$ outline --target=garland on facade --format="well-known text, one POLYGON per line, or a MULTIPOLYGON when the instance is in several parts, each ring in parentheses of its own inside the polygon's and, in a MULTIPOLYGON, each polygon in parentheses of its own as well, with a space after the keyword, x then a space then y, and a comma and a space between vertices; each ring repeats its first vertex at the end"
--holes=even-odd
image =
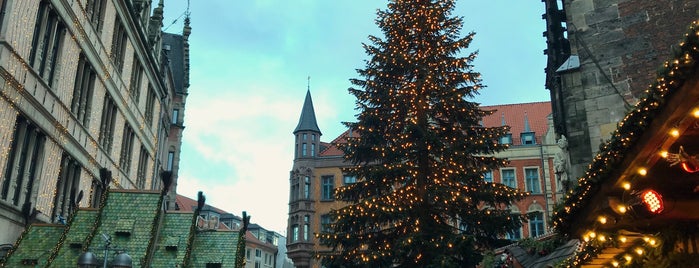
POLYGON ((198 194, 197 207, 194 212, 187 241, 185 256, 183 257, 182 266, 185 267, 190 267, 190 263, 191 253, 197 226, 197 221, 201 211, 205 203, 205 197, 202 191, 199 191, 198 194))
POLYGON ((245 256, 246 250, 246 235, 250 219, 250 218, 244 210, 242 213, 243 226, 239 231, 239 235, 237 243, 237 251, 235 255, 236 256, 235 263, 235 268, 244 268, 246 265, 246 260, 245 256))
POLYGON ((149 267, 148 262, 149 263, 154 254, 154 249, 156 238, 159 232, 160 221, 163 217, 166 207, 163 207, 164 198, 167 194, 169 190, 172 180, 172 171, 165 171, 160 174, 161 179, 163 182, 163 188, 162 188, 159 196, 157 212, 152 224, 151 229, 149 242, 146 251, 146 255, 141 261, 141 267, 149 267))

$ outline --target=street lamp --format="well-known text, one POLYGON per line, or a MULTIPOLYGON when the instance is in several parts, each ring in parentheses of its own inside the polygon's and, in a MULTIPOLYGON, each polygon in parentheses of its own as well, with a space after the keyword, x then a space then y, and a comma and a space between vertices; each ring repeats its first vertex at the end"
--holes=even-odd
MULTIPOLYGON (((110 249, 114 249, 117 253, 113 259, 111 265, 111 267, 120 268, 132 268, 132 258, 127 254, 111 247, 111 237, 103 233, 102 237, 105 242, 103 263, 102 267, 105 268, 110 267, 108 264, 108 258, 110 249)), ((77 264, 79 268, 97 268, 100 262, 93 252, 88 251, 83 253, 79 256, 77 264)))

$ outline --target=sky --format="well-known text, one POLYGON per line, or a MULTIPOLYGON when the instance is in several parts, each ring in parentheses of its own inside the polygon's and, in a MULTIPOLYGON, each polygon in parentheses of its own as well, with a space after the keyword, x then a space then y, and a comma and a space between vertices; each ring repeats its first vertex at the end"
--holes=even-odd
MULTIPOLYGON (((189 9, 192 31, 190 38, 190 84, 184 119, 184 128, 177 193, 195 199, 198 191, 203 191, 207 204, 239 216, 245 211, 251 216, 251 222, 286 236, 289 192, 289 175, 293 162, 294 137, 292 133, 298 122, 306 91, 310 89, 319 127, 322 132, 321 141, 329 142, 346 130, 341 122, 356 121, 355 98, 347 92, 351 78, 359 78, 355 69, 365 68, 366 55, 361 43, 368 43, 368 35, 383 36, 375 22, 377 9, 386 9, 387 0, 200 0, 164 0, 164 28, 165 32, 181 34, 185 12, 189 9)), ((544 5, 541 1, 509 0, 459 0, 453 14, 464 18, 462 33, 475 32, 475 38, 465 53, 478 52, 473 69, 481 74, 485 87, 473 101, 488 105, 549 101, 549 92, 544 87, 546 58, 544 54, 545 40, 541 34, 545 30, 544 5)))

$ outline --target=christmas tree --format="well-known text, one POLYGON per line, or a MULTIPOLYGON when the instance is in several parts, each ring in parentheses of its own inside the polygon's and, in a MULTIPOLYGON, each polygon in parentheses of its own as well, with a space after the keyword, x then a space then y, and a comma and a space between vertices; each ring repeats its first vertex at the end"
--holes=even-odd
POLYGON ((471 70, 476 53, 461 55, 475 36, 473 32, 461 38, 462 18, 453 15, 455 0, 390 0, 387 9, 378 11, 377 23, 385 37, 368 36, 371 44, 363 44, 369 57, 364 68, 357 71, 361 79, 351 79, 353 87, 348 90, 357 98, 357 122, 345 124, 355 133, 345 144, 337 144, 344 150, 346 159, 354 166, 344 171, 359 178, 357 182, 337 189, 336 198, 348 205, 331 213, 333 221, 328 230, 318 235, 321 243, 333 249, 334 254, 322 256, 325 267, 473 267, 480 261, 482 252, 493 247, 498 238, 521 225, 521 217, 511 215, 508 206, 513 202, 521 199, 525 194, 501 184, 484 182, 483 173, 506 165, 506 160, 494 157, 493 153, 506 149, 508 145, 497 143, 508 131, 508 127, 484 127, 481 123, 482 118, 495 112, 481 109, 478 103, 471 101, 482 87, 479 73, 471 70))

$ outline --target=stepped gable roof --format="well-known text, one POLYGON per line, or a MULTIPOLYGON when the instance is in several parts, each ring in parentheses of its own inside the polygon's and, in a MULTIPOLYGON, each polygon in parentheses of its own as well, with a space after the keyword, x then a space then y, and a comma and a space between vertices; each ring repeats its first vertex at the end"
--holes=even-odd
POLYGON ((551 101, 539 102, 481 106, 481 110, 496 110, 496 112, 483 118, 483 124, 487 127, 496 127, 502 125, 503 117, 510 129, 514 144, 520 144, 519 139, 519 134, 527 131, 527 124, 531 132, 534 132, 538 142, 540 137, 546 134, 548 130, 548 117, 552 112, 551 101))
POLYGON ((39 265, 45 264, 49 255, 47 252, 51 252, 60 239, 65 229, 65 225, 55 224, 32 224, 21 239, 21 240, 12 254, 5 264, 8 267, 19 267, 23 265, 23 262, 34 262, 39 265))
POLYGON ((295 134, 301 131, 313 131, 321 133, 319 127, 318 127, 311 96, 310 91, 308 89, 305 99, 299 120, 298 124, 293 133, 295 134))

